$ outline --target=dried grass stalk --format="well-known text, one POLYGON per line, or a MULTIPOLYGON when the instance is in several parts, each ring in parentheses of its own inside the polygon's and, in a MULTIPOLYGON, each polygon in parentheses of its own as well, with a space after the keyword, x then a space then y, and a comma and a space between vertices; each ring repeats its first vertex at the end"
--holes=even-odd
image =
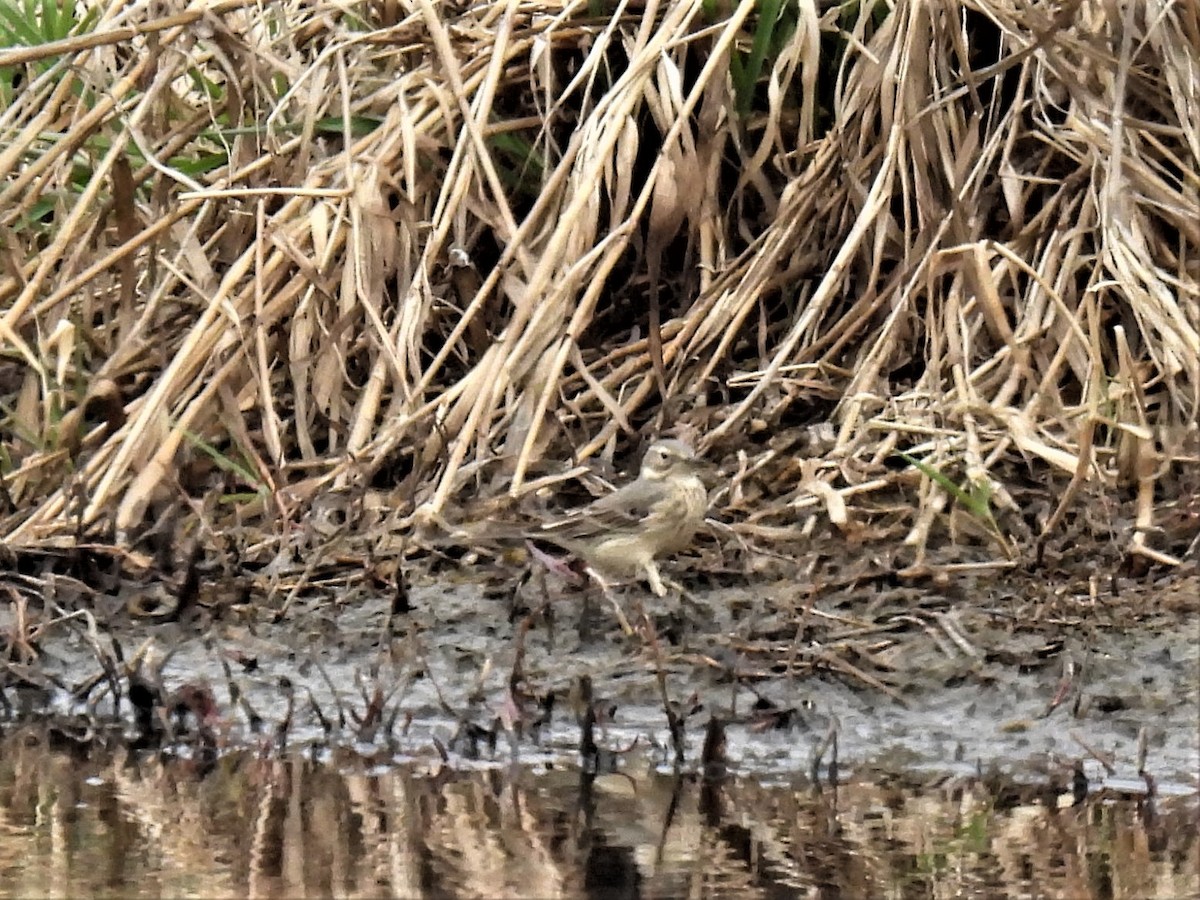
MULTIPOLYGON (((122 541, 138 528, 150 504, 205 483, 202 444, 242 460, 267 492, 316 476, 332 485, 359 481, 398 461, 405 471, 401 515, 437 518, 469 492, 523 494, 546 456, 609 454, 619 435, 678 427, 700 432, 709 448, 755 447, 754 429, 778 427, 797 397, 820 396, 838 428, 827 458, 874 466, 914 434, 935 435, 923 453, 1011 507, 1002 467, 1019 452, 1066 474, 1071 484, 1044 529, 1051 533, 1085 485, 1115 485, 1125 471, 1137 486, 1136 549, 1155 526, 1154 485, 1194 453, 1200 397, 1200 12, 1183 3, 1075 0, 1056 11, 1015 0, 900 3, 884 18, 801 2, 772 24, 748 1, 715 20, 701 1, 625 7, 598 21, 584 7, 506 2, 460 8, 423 0, 386 8, 228 2, 155 20, 121 4, 101 8, 91 33, 0 53, 0 71, 20 71, 22 85, 0 117, 0 215, 5 487, 15 506, 0 531, 13 546, 61 541, 75 534, 67 496, 84 490, 83 527, 110 521, 122 541), (88 432, 76 414, 69 442, 55 430, 64 412, 86 408, 92 381, 117 385, 123 414, 88 432), (741 76, 761 64, 757 88, 741 76)), ((780 522, 811 487, 843 526, 854 487, 784 468, 774 484, 780 522)), ((909 520, 910 540, 924 548, 948 496, 927 480, 909 520)))

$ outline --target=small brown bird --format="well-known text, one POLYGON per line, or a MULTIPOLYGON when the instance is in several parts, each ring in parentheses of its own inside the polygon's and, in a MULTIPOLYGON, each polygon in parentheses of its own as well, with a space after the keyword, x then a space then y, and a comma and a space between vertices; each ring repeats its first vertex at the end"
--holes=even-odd
POLYGON ((666 590, 655 561, 664 554, 685 549, 704 520, 708 502, 707 491, 697 472, 701 464, 690 445, 678 439, 660 439, 651 444, 644 455, 638 477, 634 481, 560 520, 549 522, 526 535, 531 539, 550 542, 582 558, 597 581, 605 588, 604 576, 620 578, 644 574, 656 596, 665 596, 666 590))

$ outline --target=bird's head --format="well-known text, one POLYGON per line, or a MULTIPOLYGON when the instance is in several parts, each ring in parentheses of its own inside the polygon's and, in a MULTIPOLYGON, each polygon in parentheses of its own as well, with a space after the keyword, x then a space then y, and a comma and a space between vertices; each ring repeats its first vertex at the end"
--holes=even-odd
POLYGON ((695 468, 698 462, 694 451, 690 445, 678 439, 660 439, 651 444, 644 455, 640 470, 640 476, 648 480, 661 480, 675 473, 690 471, 695 468))

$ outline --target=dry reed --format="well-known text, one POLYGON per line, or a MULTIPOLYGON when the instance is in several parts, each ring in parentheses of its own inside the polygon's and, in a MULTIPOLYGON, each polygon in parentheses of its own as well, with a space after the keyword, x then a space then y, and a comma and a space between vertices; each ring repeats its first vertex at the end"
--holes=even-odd
POLYGON ((1127 549, 1158 560, 1155 488, 1197 461, 1200 350, 1200 10, 1192 3, 1077 0, 1052 6, 1007 0, 841 4, 785 2, 774 32, 755 2, 440 4, 422 0, 341 5, 228 1, 155 18, 160 8, 111 2, 86 32, 39 46, 0 50, 12 102, 0 114, 0 372, 3 484, 10 505, 0 533, 11 547, 63 545, 93 532, 129 542, 156 504, 238 483, 256 489, 238 515, 267 529, 320 492, 351 485, 385 487, 400 529, 439 519, 468 498, 528 494, 551 459, 610 456, 640 434, 676 428, 698 436, 735 482, 715 500, 762 545, 818 505, 844 528, 862 494, 899 486, 908 493, 907 540, 922 550, 961 484, 998 557, 1014 552, 991 514, 1015 508, 1007 480, 1020 460, 1067 485, 1040 527, 1049 536, 1081 497, 1130 485, 1136 520, 1127 549), (924 461, 925 473, 882 465, 898 449, 924 461), (822 417, 835 427, 818 448, 800 439, 822 417), (760 49, 762 77, 745 87, 760 49))

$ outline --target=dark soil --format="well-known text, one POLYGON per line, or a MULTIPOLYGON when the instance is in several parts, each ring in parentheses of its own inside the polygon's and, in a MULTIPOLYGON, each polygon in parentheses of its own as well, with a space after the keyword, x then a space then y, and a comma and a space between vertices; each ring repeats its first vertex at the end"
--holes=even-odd
POLYGON ((688 579, 683 592, 660 599, 631 584, 615 595, 635 633, 623 634, 615 613, 597 590, 528 569, 441 564, 436 574, 414 574, 400 592, 378 572, 347 564, 314 572, 294 598, 266 572, 237 581, 207 576, 194 565, 181 584, 122 585, 112 594, 82 591, 71 576, 7 574, 12 601, 2 623, 7 645, 5 697, 10 721, 51 717, 72 739, 103 734, 136 741, 200 742, 215 749, 262 744, 371 745, 405 757, 574 760, 582 750, 594 765, 635 744, 657 748, 662 764, 698 765, 710 721, 723 727, 723 749, 710 748, 707 760, 765 777, 823 770, 836 758, 842 767, 945 773, 1000 771, 1020 779, 1067 784, 1076 774, 1123 789, 1195 792, 1200 768, 1200 578, 1193 567, 1135 577, 980 569, 872 573, 871 562, 832 565, 827 557, 800 579, 710 573, 688 579))

